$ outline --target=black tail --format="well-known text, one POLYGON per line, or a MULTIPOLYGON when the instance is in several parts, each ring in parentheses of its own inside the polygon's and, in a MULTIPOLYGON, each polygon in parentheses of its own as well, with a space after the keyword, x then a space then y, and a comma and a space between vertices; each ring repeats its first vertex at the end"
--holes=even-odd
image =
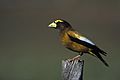
POLYGON ((102 58, 100 54, 100 53, 102 53, 95 50, 90 51, 95 54, 108 68, 109 66, 106 61, 102 58))
POLYGON ((96 46, 95 45, 93 49, 100 53, 101 54, 105 56, 108 54, 96 46))

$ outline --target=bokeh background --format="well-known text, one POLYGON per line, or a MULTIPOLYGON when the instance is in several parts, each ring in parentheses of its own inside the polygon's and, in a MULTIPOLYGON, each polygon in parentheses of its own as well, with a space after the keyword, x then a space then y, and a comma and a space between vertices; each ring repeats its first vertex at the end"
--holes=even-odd
POLYGON ((58 38, 58 34, 59 34, 57 30, 47 28, 48 24, 57 18, 61 18, 69 22, 78 31, 82 33, 94 41, 97 45, 108 53, 108 57, 104 57, 107 62, 109 63, 110 67, 108 68, 105 66, 97 59, 92 56, 88 55, 85 55, 81 58, 85 60, 84 73, 84 80, 120 80, 120 44, 120 0, 0 0, 0 80, 61 80, 61 61, 72 57, 77 55, 77 53, 68 50, 63 47, 60 43, 58 38))

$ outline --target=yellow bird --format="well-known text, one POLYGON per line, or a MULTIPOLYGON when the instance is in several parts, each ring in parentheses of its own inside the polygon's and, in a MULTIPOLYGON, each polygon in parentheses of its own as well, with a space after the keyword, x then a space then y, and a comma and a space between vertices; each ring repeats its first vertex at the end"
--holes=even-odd
POLYGON ((107 53, 102 50, 96 46, 93 42, 88 39, 80 34, 75 30, 74 30, 70 24, 64 20, 60 19, 55 20, 54 22, 50 23, 48 27, 52 28, 57 29, 59 30, 61 43, 67 48, 75 52, 78 52, 79 54, 76 58, 83 55, 83 53, 87 53, 97 57, 107 66, 109 66, 101 56, 101 54, 105 56, 106 56, 107 53))

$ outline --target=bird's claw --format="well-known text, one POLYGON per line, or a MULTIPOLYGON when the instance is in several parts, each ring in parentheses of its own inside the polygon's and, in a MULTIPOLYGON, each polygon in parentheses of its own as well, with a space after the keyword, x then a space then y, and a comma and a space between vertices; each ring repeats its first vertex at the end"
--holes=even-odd
POLYGON ((70 62, 77 60, 80 60, 80 55, 78 55, 70 59, 67 60, 70 62))

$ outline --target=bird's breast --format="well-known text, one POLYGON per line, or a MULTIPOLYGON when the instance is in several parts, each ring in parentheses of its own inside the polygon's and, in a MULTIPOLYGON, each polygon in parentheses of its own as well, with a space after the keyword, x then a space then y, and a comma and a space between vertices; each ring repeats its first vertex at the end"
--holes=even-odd
POLYGON ((60 39, 61 41, 64 46, 68 46, 66 45, 71 43, 71 42, 67 34, 66 33, 62 35, 61 34, 60 39))

